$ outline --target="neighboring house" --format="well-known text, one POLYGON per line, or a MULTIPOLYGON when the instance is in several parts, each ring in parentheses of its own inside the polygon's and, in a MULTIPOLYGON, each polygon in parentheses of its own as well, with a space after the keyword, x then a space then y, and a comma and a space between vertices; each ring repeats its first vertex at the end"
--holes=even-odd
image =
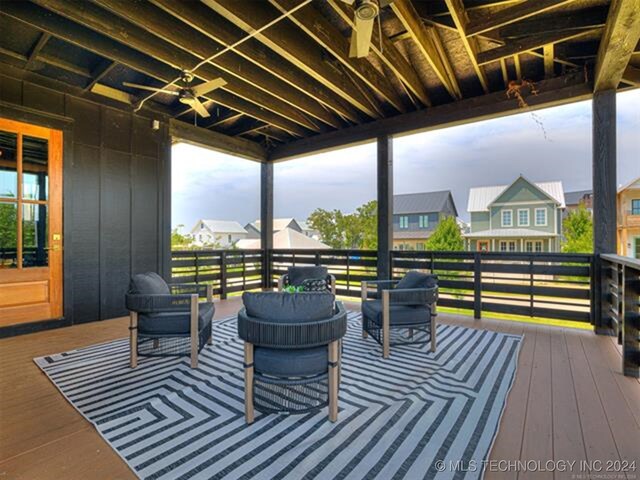
POLYGON ((566 207, 564 211, 564 218, 572 211, 577 209, 581 204, 590 212, 592 211, 593 195, 592 190, 583 190, 581 191, 565 192, 565 203, 566 207))
MULTIPOLYGON (((273 249, 297 249, 320 250, 330 249, 329 246, 300 232, 289 227, 274 233, 273 238, 273 249)), ((260 249, 261 244, 261 240, 259 239, 247 239, 239 241, 236 246, 241 249, 260 249)))
POLYGON ((222 248, 228 248, 233 246, 240 240, 247 238, 247 231, 236 221, 230 221, 212 220, 200 219, 192 229, 190 233, 194 244, 198 246, 217 244, 222 248))
POLYGON ((618 189, 617 198, 617 214, 618 224, 617 228, 618 236, 618 254, 638 259, 640 259, 640 177, 618 189))
MULTIPOLYGON (((277 218, 273 220, 273 227, 274 233, 278 232, 286 228, 290 228, 298 232, 303 233, 303 230, 299 223, 293 218, 277 218)), ((260 239, 260 227, 261 221, 257 220, 247 224, 245 228, 248 234, 247 238, 256 239, 260 239)))
POLYGON ((393 200, 394 204, 393 227, 393 249, 398 250, 425 250, 427 240, 442 219, 449 216, 457 217, 457 210, 451 192, 445 191, 394 195, 393 200))
POLYGON ((312 228, 308 222, 298 221, 298 223, 302 229, 302 233, 306 235, 307 237, 312 238, 316 240, 321 240, 321 236, 319 231, 312 228))
POLYGON ((471 218, 471 231, 464 235, 467 250, 474 251, 525 252, 560 252, 560 244, 562 220, 562 212, 565 207, 565 202, 562 183, 558 181, 541 183, 532 183, 521 175, 510 185, 504 186, 475 187, 470 189, 468 208, 471 218))

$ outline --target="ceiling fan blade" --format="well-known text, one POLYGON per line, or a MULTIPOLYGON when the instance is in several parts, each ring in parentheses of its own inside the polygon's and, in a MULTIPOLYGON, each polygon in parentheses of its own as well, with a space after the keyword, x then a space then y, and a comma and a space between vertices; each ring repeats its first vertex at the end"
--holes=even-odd
POLYGON ((134 83, 126 82, 122 82, 122 85, 125 86, 149 91, 158 92, 164 93, 176 96, 180 94, 176 91, 159 88, 151 87, 134 83))
POLYGON ((355 24, 352 32, 349 57, 353 57, 362 58, 368 55, 371 42, 372 34, 375 22, 375 18, 364 20, 360 19, 356 14, 355 20, 355 24))
POLYGON ((202 84, 192 87, 192 90, 195 96, 200 96, 205 95, 209 92, 223 86, 227 83, 223 78, 216 78, 216 79, 202 83, 202 84))
POLYGON ((200 116, 206 118, 211 116, 203 104, 196 98, 194 98, 194 100, 192 104, 192 107, 200 116))

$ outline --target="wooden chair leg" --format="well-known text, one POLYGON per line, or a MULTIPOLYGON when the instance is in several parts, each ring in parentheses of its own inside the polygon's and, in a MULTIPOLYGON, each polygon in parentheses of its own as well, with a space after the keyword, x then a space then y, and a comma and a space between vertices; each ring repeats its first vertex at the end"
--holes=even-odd
MULTIPOLYGON (((368 286, 366 281, 362 281, 364 282, 361 282, 361 301, 363 305, 366 300, 367 300, 367 290, 368 286)), ((363 339, 367 339, 368 335, 367 331, 365 329, 365 322, 364 315, 362 315, 362 337, 363 339)))
POLYGON ((413 339, 414 335, 414 330, 413 328, 409 328, 409 330, 408 335, 410 339, 413 339))
POLYGON ((160 342, 160 340, 158 339, 154 339, 153 342, 153 348, 155 349, 159 348, 160 342))
POLYGON ((246 342, 244 344, 244 369, 245 391, 245 419, 247 424, 253 423, 254 419, 254 405, 253 401, 254 391, 254 367, 253 363, 254 359, 254 349, 253 344, 246 342))
POLYGON ((191 308, 190 323, 191 361, 191 368, 198 368, 198 353, 199 341, 198 316, 199 312, 198 295, 194 293, 191 297, 191 308))
POLYGON ((436 337, 437 325, 435 312, 436 310, 436 305, 434 304, 432 308, 431 323, 431 331, 430 329, 431 337, 431 352, 435 352, 436 351, 437 341, 436 337))
POLYGON ((383 315, 382 324, 383 346, 383 358, 386 359, 390 356, 390 313, 389 290, 383 290, 382 295, 382 305, 383 315))
POLYGON ((138 313, 131 311, 130 314, 130 368, 136 368, 138 363, 137 347, 138 339, 138 333, 137 329, 138 323, 138 313))
POLYGON ((333 341, 328 346, 328 350, 329 368, 328 372, 329 390, 329 420, 332 422, 336 422, 338 417, 338 401, 339 379, 339 341, 333 341))
MULTIPOLYGON (((208 303, 213 303, 213 285, 209 283, 206 287, 206 298, 208 303)), ((212 335, 213 331, 213 318, 212 321, 210 328, 209 335, 207 342, 208 345, 212 345, 213 343, 212 335)))

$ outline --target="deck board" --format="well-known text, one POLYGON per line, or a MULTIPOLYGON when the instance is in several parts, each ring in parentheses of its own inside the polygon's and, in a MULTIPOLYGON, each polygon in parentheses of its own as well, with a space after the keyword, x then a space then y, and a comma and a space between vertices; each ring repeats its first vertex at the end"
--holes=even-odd
MULTIPOLYGON (((502 418, 498 435, 490 455, 490 460, 615 460, 633 458, 640 443, 640 385, 637 380, 620 375, 620 353, 614 338, 594 336, 591 332, 488 319, 477 320, 473 318, 440 314, 439 322, 508 333, 524 334, 515 381, 502 418)), ((116 319, 0 340, 0 477, 46 480, 64 478, 128 479, 136 477, 95 430, 58 392, 32 361, 35 357, 64 351, 127 336, 128 319, 116 319)), ((217 303, 216 319, 228 317, 240 308, 239 298, 217 303)), ((503 472, 487 471, 485 479, 529 478, 512 470, 503 472)), ((535 474, 535 478, 571 478, 571 472, 550 474, 535 474)), ((348 304, 348 308, 359 308, 357 304, 348 304)))

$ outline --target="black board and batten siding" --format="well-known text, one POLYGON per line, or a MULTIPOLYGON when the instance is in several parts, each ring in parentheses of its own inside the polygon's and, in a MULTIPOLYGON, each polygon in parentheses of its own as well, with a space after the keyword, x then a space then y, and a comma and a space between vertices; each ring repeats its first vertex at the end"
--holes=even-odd
MULTIPOLYGON (((170 275, 170 141, 166 119, 141 115, 93 102, 13 78, 0 76, 0 116, 15 120, 63 130, 64 136, 63 166, 64 196, 63 212, 64 278, 64 325, 106 319, 125 315, 124 298, 132 272, 156 271, 166 276, 170 275), (161 119, 159 131, 151 129, 152 119, 161 119)), ((19 332, 48 327, 44 321, 41 325, 26 325, 6 328, 19 332)))

